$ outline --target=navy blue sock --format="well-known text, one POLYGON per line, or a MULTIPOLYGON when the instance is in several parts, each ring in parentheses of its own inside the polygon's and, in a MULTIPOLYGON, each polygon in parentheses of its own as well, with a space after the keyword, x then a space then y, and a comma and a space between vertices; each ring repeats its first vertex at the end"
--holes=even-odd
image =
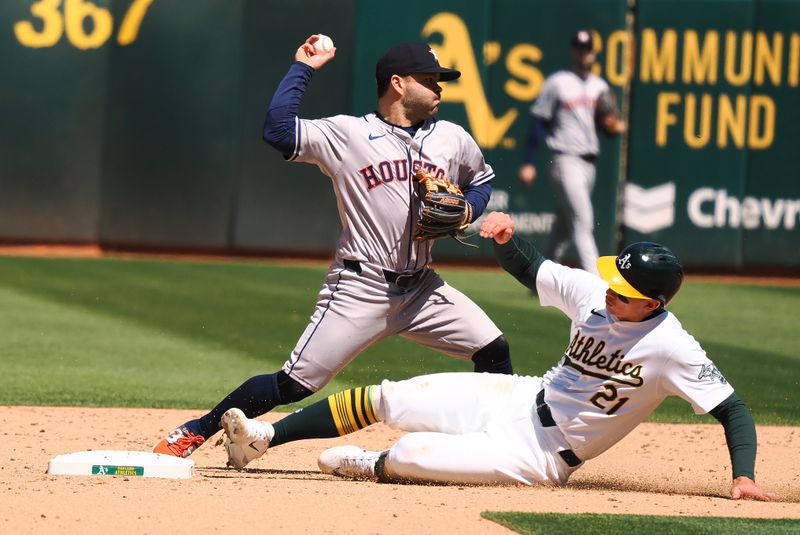
POLYGON ((513 369, 510 354, 509 345, 505 338, 501 335, 493 341, 474 354, 472 360, 474 363, 474 372, 478 373, 485 372, 490 373, 513 374, 513 369))
POLYGON ((195 429, 207 440, 221 429, 220 421, 223 414, 229 409, 235 407, 241 409, 248 418, 253 418, 269 412, 276 406, 284 403, 281 398, 277 380, 278 373, 258 375, 250 378, 228 395, 215 407, 208 413, 199 419, 190 421, 185 424, 191 430, 195 429))

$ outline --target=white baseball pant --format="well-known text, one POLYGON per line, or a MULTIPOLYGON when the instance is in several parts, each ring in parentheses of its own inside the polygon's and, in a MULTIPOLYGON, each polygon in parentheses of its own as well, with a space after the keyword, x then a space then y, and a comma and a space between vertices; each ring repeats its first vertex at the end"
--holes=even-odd
POLYGON ((379 415, 390 427, 410 432, 391 447, 385 460, 384 471, 387 476, 417 481, 456 484, 564 484, 574 470, 556 453, 570 447, 557 427, 543 427, 535 412, 535 397, 542 387, 542 378, 481 373, 443 373, 421 376, 400 382, 383 381, 376 403, 379 415))

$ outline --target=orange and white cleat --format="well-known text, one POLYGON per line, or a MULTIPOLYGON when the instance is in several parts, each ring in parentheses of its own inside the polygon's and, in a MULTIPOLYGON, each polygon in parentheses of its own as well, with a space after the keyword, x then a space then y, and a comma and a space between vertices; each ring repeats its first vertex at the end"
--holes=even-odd
POLYGON ((185 458, 192 454, 197 448, 205 442, 205 438, 198 434, 193 433, 187 426, 190 422, 179 427, 162 440, 153 448, 153 452, 156 453, 185 458))

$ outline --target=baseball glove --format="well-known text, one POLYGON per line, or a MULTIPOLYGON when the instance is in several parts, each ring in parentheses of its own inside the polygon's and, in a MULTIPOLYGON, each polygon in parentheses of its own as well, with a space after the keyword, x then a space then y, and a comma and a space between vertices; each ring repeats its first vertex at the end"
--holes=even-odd
POLYGON ((620 117, 620 113, 616 98, 613 92, 606 90, 597 99, 595 111, 595 118, 598 125, 605 133, 611 135, 620 133, 623 128, 620 117))
POLYGON ((420 211, 415 234, 415 240, 432 240, 451 236, 457 239, 471 223, 472 210, 471 205, 467 202, 458 186, 443 178, 437 178, 420 168, 415 175, 419 185, 420 211))

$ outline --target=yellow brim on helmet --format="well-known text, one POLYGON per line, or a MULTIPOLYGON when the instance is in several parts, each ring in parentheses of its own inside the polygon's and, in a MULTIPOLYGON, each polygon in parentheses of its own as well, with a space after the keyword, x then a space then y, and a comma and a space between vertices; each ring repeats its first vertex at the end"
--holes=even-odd
POLYGON ((601 277, 609 284, 610 289, 619 294, 627 297, 641 299, 651 299, 637 290, 627 282, 621 274, 617 267, 617 256, 602 256, 597 260, 596 264, 601 277))

